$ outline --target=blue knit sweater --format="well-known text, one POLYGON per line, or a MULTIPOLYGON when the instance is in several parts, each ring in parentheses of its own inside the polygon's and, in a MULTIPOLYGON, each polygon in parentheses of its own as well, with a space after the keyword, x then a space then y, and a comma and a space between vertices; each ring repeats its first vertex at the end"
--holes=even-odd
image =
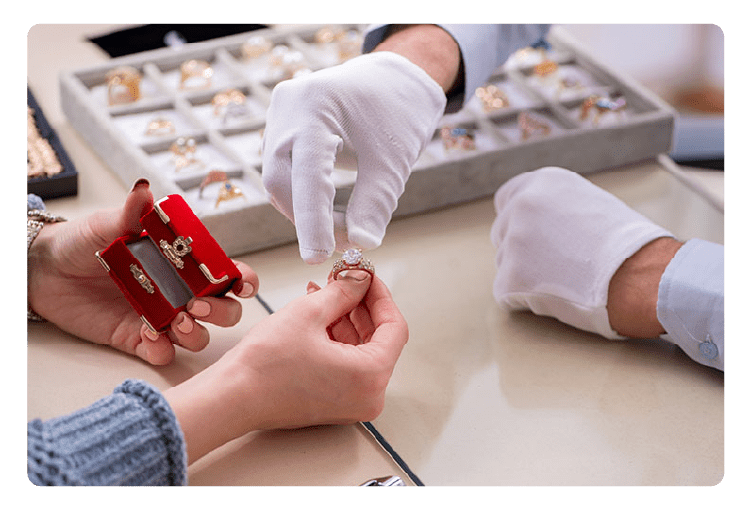
POLYGON ((28 475, 31 482, 37 485, 185 485, 187 481, 187 459, 184 438, 174 414, 166 400, 157 389, 143 381, 127 380, 110 395, 79 411, 43 422, 38 418, 28 423, 28 475))

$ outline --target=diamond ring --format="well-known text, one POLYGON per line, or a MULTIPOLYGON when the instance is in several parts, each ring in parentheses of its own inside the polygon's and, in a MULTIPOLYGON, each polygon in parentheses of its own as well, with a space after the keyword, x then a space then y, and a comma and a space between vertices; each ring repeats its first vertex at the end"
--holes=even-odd
POLYGON ((338 279, 340 273, 349 270, 363 270, 369 273, 371 276, 375 274, 375 269, 371 261, 363 256, 360 249, 352 248, 344 252, 341 258, 335 261, 330 274, 334 279, 338 279))

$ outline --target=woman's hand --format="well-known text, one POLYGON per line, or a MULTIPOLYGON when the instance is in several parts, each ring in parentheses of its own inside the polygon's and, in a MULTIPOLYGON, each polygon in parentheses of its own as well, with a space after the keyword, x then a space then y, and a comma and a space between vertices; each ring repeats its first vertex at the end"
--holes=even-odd
MULTIPOLYGON (((170 363, 175 355, 174 345, 179 345, 193 351, 202 350, 209 342, 209 332, 197 320, 220 326, 232 326, 241 318, 241 304, 233 298, 195 298, 188 303, 188 311, 177 314, 167 332, 157 335, 148 330, 121 292, 96 259, 95 252, 104 249, 117 238, 129 234, 141 234, 140 218, 149 211, 154 201, 147 181, 142 179, 134 185, 122 209, 96 213, 80 220, 46 225, 28 251, 28 301, 34 311, 67 332, 95 343, 108 345, 141 358, 152 364, 159 365, 170 363)), ((242 273, 242 280, 234 284, 233 293, 242 298, 253 296, 258 290, 259 280, 255 272, 247 266, 237 262, 237 266, 242 273)))
POLYGON ((292 428, 323 424, 344 424, 375 419, 383 408, 385 391, 397 360, 408 338, 407 325, 384 283, 361 272, 349 272, 321 289, 311 282, 308 286, 308 293, 254 326, 241 341, 216 363, 188 381, 168 390, 165 395, 178 418, 186 439, 190 463, 215 448, 252 430, 278 428, 292 428))

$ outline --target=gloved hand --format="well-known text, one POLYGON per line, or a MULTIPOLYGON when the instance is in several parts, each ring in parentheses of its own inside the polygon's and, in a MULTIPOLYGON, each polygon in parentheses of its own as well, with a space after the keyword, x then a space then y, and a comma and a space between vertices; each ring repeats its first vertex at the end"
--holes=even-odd
POLYGON ((609 283, 624 261, 654 239, 673 236, 630 208, 621 201, 576 173, 558 167, 548 167, 514 177, 499 188, 494 199, 497 215, 491 231, 492 242, 496 248, 497 271, 493 288, 494 296, 502 307, 513 309, 528 309, 539 315, 550 316, 575 327, 614 339, 624 338, 611 327, 607 307, 609 283))
POLYGON ((262 179, 271 203, 295 224, 302 259, 309 264, 323 263, 334 251, 336 246, 334 231, 346 234, 340 244, 372 249, 380 245, 393 212, 414 164, 432 136, 444 112, 446 97, 441 87, 424 70, 398 54, 385 51, 359 56, 339 65, 279 83, 273 90, 264 130, 262 179), (338 153, 356 158, 358 174, 343 221, 337 217, 335 226, 333 208, 335 186, 331 176, 338 153))

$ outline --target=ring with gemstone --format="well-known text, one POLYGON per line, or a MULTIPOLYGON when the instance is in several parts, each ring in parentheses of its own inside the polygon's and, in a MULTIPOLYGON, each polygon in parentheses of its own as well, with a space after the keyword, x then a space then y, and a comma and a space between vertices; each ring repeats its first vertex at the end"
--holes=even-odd
POLYGON ((226 180, 221 186, 218 192, 216 201, 215 206, 217 208, 221 202, 228 201, 237 198, 246 198, 241 188, 226 180))
POLYGON ((440 129, 440 134, 444 150, 451 150, 455 149, 468 150, 476 150, 475 136, 472 130, 458 127, 453 128, 451 127, 445 126, 440 129))
POLYGON ((480 100, 483 105, 485 111, 489 112, 504 108, 509 106, 509 101, 505 93, 494 84, 487 84, 487 85, 476 88, 475 94, 480 100))
POLYGON ((538 64, 534 66, 533 71, 536 75, 542 78, 546 77, 554 73, 559 69, 559 65, 554 61, 549 59, 545 59, 545 60, 538 64))
POLYGON ((551 131, 551 126, 545 121, 538 119, 529 113, 525 111, 518 114, 518 126, 520 130, 522 140, 527 139, 534 134, 541 135, 548 135, 551 131))
POLYGON ((598 123, 599 119, 607 112, 613 112, 618 113, 626 109, 627 104, 624 98, 620 97, 616 99, 612 99, 607 97, 600 97, 596 95, 592 95, 583 102, 581 106, 580 120, 585 120, 593 109, 594 113, 593 123, 598 123))
POLYGON ((255 59, 267 53, 273 48, 273 44, 271 41, 264 37, 257 35, 250 38, 241 45, 241 52, 243 57, 248 60, 255 59))
POLYGON ((216 116, 220 116, 223 112, 223 110, 231 105, 241 105, 245 104, 246 96, 243 92, 238 89, 232 88, 233 89, 228 89, 218 93, 213 97, 211 103, 213 107, 213 114, 216 116))
POLYGON ((159 117, 150 121, 145 131, 145 135, 152 136, 160 136, 172 134, 175 132, 175 127, 172 121, 165 118, 159 117))
POLYGON ((185 89, 191 87, 209 88, 211 85, 214 72, 209 62, 198 59, 191 59, 182 63, 180 67, 180 88, 185 89))
POLYGON ((364 257, 360 249, 354 248, 345 251, 340 259, 336 260, 333 265, 330 275, 335 279, 338 279, 341 273, 348 270, 362 270, 368 272, 371 276, 375 274, 375 270, 374 266, 368 258, 364 257))
POLYGON ((128 103, 135 102, 141 98, 141 86, 142 75, 136 68, 129 66, 120 66, 108 72, 107 77, 107 83, 108 99, 109 105, 128 103))

